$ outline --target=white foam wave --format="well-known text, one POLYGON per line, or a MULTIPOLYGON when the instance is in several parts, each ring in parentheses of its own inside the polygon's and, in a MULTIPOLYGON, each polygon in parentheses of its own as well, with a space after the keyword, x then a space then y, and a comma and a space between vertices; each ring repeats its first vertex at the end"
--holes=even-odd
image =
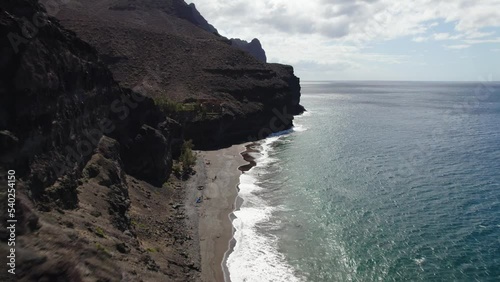
POLYGON ((301 118, 307 117, 311 115, 312 115, 312 113, 308 111, 307 111, 302 114, 294 117, 294 124, 293 131, 296 132, 302 132, 307 130, 308 128, 301 124, 300 121, 303 119, 301 118))
POLYGON ((295 123, 294 127, 293 128, 294 132, 300 132, 307 131, 308 129, 308 128, 300 124, 295 123))
POLYGON ((294 117, 295 119, 298 118, 307 117, 312 115, 312 112, 310 111, 307 111, 303 112, 303 113, 299 115, 294 117))
POLYGON ((272 144, 280 139, 284 134, 280 134, 266 139, 260 144, 261 148, 259 156, 256 160, 256 166, 246 173, 241 175, 239 187, 240 189, 239 195, 244 201, 240 209, 233 213, 236 217, 233 221, 235 232, 234 236, 236 243, 233 250, 228 257, 227 262, 230 278, 232 282, 238 282, 242 281, 253 282, 275 281, 277 282, 300 281, 295 275, 292 267, 287 264, 282 255, 277 251, 277 238, 264 234, 259 233, 257 226, 261 223, 268 222, 272 214, 279 207, 272 207, 267 204, 265 200, 259 197, 256 193, 263 189, 258 184, 258 176, 266 172, 265 168, 275 160, 269 156, 272 150, 272 144))

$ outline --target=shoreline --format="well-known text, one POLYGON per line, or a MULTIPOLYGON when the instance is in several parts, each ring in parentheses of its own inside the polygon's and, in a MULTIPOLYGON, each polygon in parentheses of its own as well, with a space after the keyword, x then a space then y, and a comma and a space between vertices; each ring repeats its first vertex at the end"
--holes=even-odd
MULTIPOLYGON (((232 212, 228 215, 231 225, 231 237, 228 243, 228 247, 224 255, 221 266, 223 270, 224 280, 226 282, 231 282, 230 277, 229 271, 227 267, 227 261, 228 257, 232 252, 236 244, 236 240, 234 239, 235 229, 232 223, 235 218, 234 212, 238 210, 241 206, 244 200, 237 194, 234 202, 234 208, 232 212)), ((248 171, 256 165, 255 158, 249 154, 258 151, 251 147, 256 143, 249 143, 245 145, 245 150, 239 153, 243 159, 247 164, 242 165, 237 168, 240 173, 240 175, 248 171)), ((239 192, 239 182, 238 180, 237 191, 239 192)))
POLYGON ((248 164, 243 165, 237 168, 243 173, 244 173, 248 171, 253 167, 257 165, 256 164, 255 158, 249 153, 258 153, 258 150, 257 150, 252 147, 256 144, 255 143, 245 144, 245 151, 241 152, 241 155, 246 162, 248 162, 248 164))
POLYGON ((201 280, 206 282, 221 281, 229 281, 229 274, 224 262, 230 252, 233 239, 234 231, 232 220, 233 212, 238 208, 238 188, 240 177, 243 172, 240 168, 249 164, 244 155, 250 145, 246 143, 214 151, 198 151, 198 158, 196 166, 196 173, 189 182, 187 187, 186 206, 190 206, 192 211, 196 211, 201 262, 201 280))

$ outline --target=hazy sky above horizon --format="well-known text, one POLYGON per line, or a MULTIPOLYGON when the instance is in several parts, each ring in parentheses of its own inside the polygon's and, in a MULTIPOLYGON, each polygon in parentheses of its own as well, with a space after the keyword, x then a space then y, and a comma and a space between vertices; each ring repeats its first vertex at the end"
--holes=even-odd
POLYGON ((307 1, 291 0, 192 0, 205 18, 218 29, 221 35, 249 40, 258 37, 267 53, 268 61, 294 65, 297 75, 304 80, 383 80, 500 81, 500 0, 458 0, 442 1, 423 0, 405 1, 383 0, 311 0, 307 1))

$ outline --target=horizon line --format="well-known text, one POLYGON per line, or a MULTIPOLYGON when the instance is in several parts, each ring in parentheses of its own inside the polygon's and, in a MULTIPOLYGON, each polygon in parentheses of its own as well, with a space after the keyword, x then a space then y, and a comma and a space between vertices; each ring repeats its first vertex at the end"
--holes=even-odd
POLYGON ((497 80, 493 81, 473 80, 372 80, 368 79, 358 80, 353 79, 351 80, 347 79, 343 80, 316 80, 300 79, 300 82, 354 82, 416 82, 437 83, 500 83, 500 80, 496 81, 497 80))

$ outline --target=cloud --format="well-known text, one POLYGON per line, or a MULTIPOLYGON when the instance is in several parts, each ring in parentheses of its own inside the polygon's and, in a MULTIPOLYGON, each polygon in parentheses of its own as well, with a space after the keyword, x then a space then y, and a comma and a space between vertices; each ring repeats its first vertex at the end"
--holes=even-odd
POLYGON ((471 32, 466 35, 467 38, 469 39, 473 39, 482 38, 494 35, 496 33, 494 32, 484 32, 474 31, 476 32, 471 32))
POLYGON ((452 35, 448 33, 436 33, 432 35, 433 39, 438 41, 447 40, 455 40, 459 39, 463 37, 464 36, 459 34, 457 35, 452 35))
POLYGON ((470 44, 476 44, 493 43, 500 43, 500 38, 491 38, 489 39, 472 39, 464 40, 465 43, 470 44))
POLYGON ((428 37, 418 36, 420 37, 416 37, 412 39, 412 41, 417 42, 419 43, 428 41, 429 39, 428 37))
POLYGON ((464 44, 461 44, 457 45, 445 45, 445 48, 458 50, 465 49, 470 47, 470 45, 464 44))
POLYGON ((274 31, 279 32, 305 34, 317 34, 332 38, 346 38, 350 40, 371 40, 375 38, 384 40, 401 36, 423 34, 430 28, 437 26, 439 20, 454 24, 456 30, 461 33, 475 34, 482 28, 492 26, 500 26, 500 0, 490 0, 474 1, 470 0, 442 1, 419 0, 408 2, 404 1, 378 0, 367 1, 345 0, 332 1, 326 0, 311 0, 306 3, 298 0, 274 0, 270 1, 262 0, 247 1, 241 0, 226 1, 222 0, 195 0, 196 4, 209 21, 231 33, 250 28, 257 30, 266 27, 266 32, 274 31))
POLYGON ((410 42, 426 42, 430 44, 436 41, 444 41, 449 44, 443 46, 448 49, 464 49, 476 44, 500 43, 500 0, 423 0, 405 1, 383 0, 311 0, 307 1, 297 0, 193 0, 200 11, 210 23, 214 25, 222 35, 250 40, 256 37, 260 39, 270 59, 285 63, 310 62, 309 68, 324 66, 361 67, 361 62, 376 61, 381 64, 400 64, 408 59, 400 57, 401 52, 393 54, 380 54, 370 51, 370 47, 381 42, 403 38, 410 42))

